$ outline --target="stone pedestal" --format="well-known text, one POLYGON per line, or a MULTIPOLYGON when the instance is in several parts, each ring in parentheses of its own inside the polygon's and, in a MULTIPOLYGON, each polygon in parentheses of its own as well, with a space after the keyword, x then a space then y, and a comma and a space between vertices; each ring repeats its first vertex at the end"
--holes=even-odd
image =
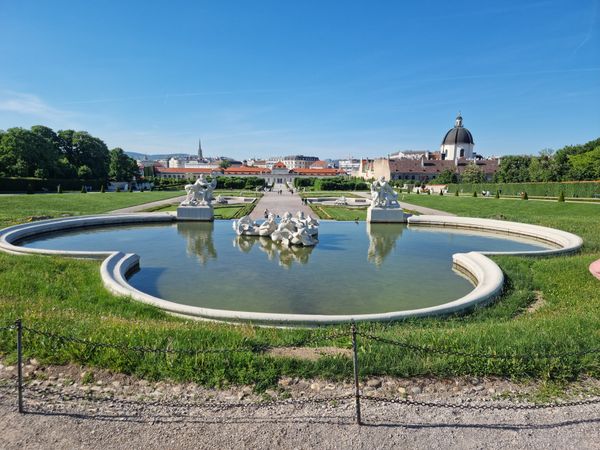
POLYGON ((409 216, 403 212, 402 208, 388 208, 374 207, 372 206, 368 208, 366 221, 372 223, 406 223, 409 216))
POLYGON ((182 221, 213 221, 214 219, 213 206, 179 206, 177 209, 177 220, 182 221))

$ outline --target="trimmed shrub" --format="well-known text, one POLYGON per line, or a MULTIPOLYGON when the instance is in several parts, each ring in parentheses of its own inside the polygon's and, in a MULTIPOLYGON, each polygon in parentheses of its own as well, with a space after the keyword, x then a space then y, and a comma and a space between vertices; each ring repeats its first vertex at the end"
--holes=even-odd
POLYGON ((86 192, 87 194, 87 190, 85 186, 83 185, 82 184, 81 190, 80 192, 85 194, 86 192))
POLYGON ((29 194, 34 194, 34 189, 32 184, 28 184, 27 186, 26 193, 29 194))
POLYGON ((473 191, 473 195, 471 196, 476 197, 478 196, 477 191, 473 191))
POLYGON ((454 194, 455 196, 459 196, 459 192, 457 189, 454 194))
POLYGON ((566 197, 592 198, 595 195, 600 195, 600 181, 579 181, 577 182, 542 182, 520 183, 497 183, 459 184, 448 184, 448 188, 450 192, 471 192, 474 190, 480 191, 484 190, 492 192, 499 190, 503 196, 519 196, 521 192, 525 191, 532 196, 547 197, 558 197, 562 191, 566 197))
POLYGON ((560 196, 559 194, 558 202, 565 202, 565 197, 564 192, 561 191, 560 196))
POLYGON ((522 192, 520 197, 521 197, 522 200, 528 200, 528 194, 525 190, 524 192, 522 192))
POLYGON ((60 184, 58 184, 57 188, 57 192, 58 194, 62 194, 63 192, 62 185, 60 184))
POLYGON ((100 193, 105 193, 105 187, 103 183, 100 188, 100 193))

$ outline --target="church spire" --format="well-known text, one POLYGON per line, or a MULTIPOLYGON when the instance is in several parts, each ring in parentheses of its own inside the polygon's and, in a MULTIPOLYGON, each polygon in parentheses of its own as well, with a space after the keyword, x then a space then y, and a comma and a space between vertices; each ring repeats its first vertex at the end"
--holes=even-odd
POLYGON ((201 145, 201 140, 199 137, 198 150, 198 157, 199 159, 203 159, 203 153, 201 145))
POLYGON ((455 121, 455 127, 463 127, 462 123, 463 119, 462 120, 461 112, 459 111, 455 121))

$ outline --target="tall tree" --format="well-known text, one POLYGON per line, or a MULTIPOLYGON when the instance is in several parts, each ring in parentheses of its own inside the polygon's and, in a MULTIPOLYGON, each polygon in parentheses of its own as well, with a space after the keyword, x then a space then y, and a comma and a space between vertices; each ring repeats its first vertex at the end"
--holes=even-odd
POLYGON ((462 173, 460 178, 462 183, 481 183, 485 181, 485 174, 476 164, 472 163, 466 167, 462 173))
POLYGON ((495 176, 496 181, 505 183, 526 182, 530 181, 529 168, 531 161, 531 156, 506 156, 501 159, 499 168, 495 176))
POLYGON ((127 155, 125 153, 121 148, 115 148, 110 150, 109 159, 109 178, 118 181, 130 181, 134 178, 137 178, 139 174, 139 169, 135 160, 127 155))
POLYGON ((2 134, 0 144, 0 171, 8 176, 35 176, 35 173, 38 169, 47 176, 53 176, 56 171, 56 162, 58 158, 55 148, 50 141, 32 131, 21 128, 11 128, 2 134))

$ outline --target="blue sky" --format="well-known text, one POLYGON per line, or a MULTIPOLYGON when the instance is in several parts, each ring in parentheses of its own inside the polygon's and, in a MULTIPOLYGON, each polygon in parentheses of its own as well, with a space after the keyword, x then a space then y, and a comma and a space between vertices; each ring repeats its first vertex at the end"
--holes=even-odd
POLYGON ((580 143, 600 137, 600 0, 471 2, 426 1, 414 2, 384 1, 220 1, 204 2, 18 1, 0 0, 0 129, 44 124, 56 129, 83 129, 105 140, 108 146, 146 153, 194 152, 201 136, 205 154, 244 158, 299 153, 328 157, 381 156, 402 149, 437 149, 459 110, 473 134, 478 152, 485 155, 536 153, 543 148, 580 143))

